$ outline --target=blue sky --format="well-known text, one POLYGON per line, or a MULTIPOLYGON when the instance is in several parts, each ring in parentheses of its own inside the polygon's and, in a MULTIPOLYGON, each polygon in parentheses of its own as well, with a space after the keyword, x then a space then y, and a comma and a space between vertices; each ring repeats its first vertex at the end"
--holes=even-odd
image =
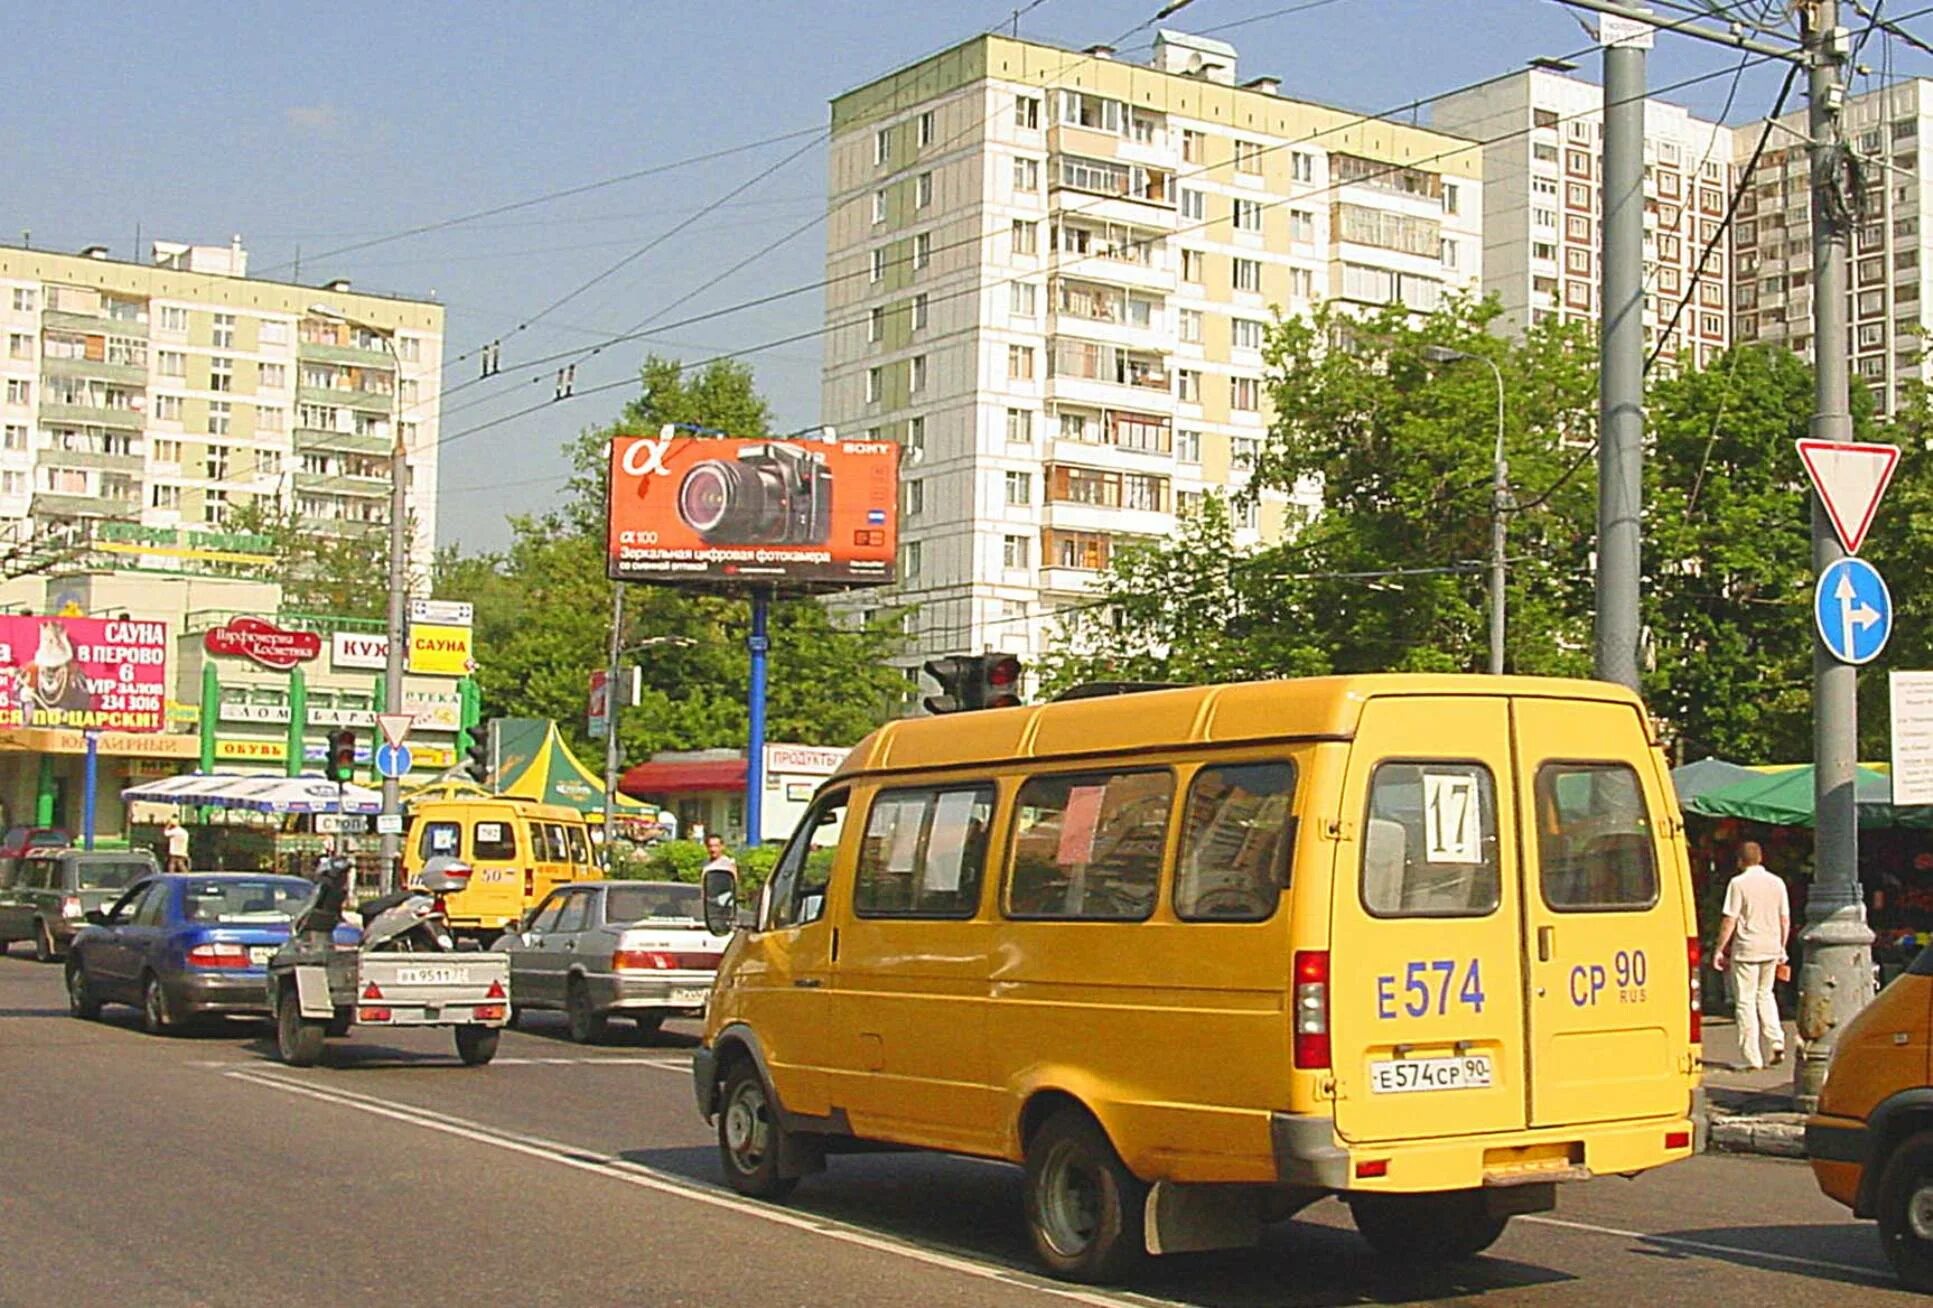
MULTIPOLYGON (((434 296, 448 305, 449 358, 501 336, 502 375, 450 395, 444 422, 441 539, 472 549, 502 545, 507 514, 547 504, 561 485, 560 441, 617 410, 625 391, 590 395, 464 436, 463 430, 550 398, 552 366, 519 366, 644 321, 732 263, 803 227, 797 236, 659 321, 811 283, 822 276, 824 155, 808 136, 402 240, 337 250, 436 221, 826 124, 829 97, 1006 19, 1019 4, 906 0, 657 0, 627 4, 336 3, 326 6, 149 2, 143 5, 23 6, 8 15, 12 60, 0 119, 10 167, 0 206, 0 240, 71 250, 99 241, 124 258, 153 237, 219 243, 241 233, 256 273, 287 277, 299 251, 304 282, 346 275, 359 287, 434 296), (524 331, 518 324, 802 146, 800 157, 524 331)), ((1279 75, 1284 93, 1374 112, 1589 45, 1576 16, 1551 0, 1326 0, 1293 14, 1291 0, 1197 0, 1169 25, 1215 33, 1239 47, 1241 76, 1279 75)), ((631 375, 645 349, 693 360, 815 328, 823 302, 812 292, 600 354, 577 369, 578 391, 631 375)), ((1160 0, 1038 0, 1020 20, 1022 36, 1077 48, 1119 37, 1152 18, 1160 0)), ((817 421, 820 345, 808 339, 751 358, 784 428, 817 421)), ((1710 116, 1723 106, 1737 57, 1681 37, 1663 40, 1649 62, 1653 88, 1705 73, 1725 73, 1669 96, 1710 116)), ((1772 102, 1780 71, 1762 66, 1742 74, 1731 121, 1757 116, 1772 102)), ((1933 74, 1933 63, 1893 44, 1894 71, 1933 74)), ((475 362, 452 363, 446 385, 473 381, 475 362)), ((1864 61, 1880 68, 1877 40, 1864 61)), ((1595 55, 1579 71, 1596 79, 1595 55)))

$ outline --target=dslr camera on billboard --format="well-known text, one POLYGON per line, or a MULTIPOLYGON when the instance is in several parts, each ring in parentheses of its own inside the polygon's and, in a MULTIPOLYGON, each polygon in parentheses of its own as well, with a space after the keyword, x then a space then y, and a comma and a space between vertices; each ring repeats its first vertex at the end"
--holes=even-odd
POLYGON ((696 463, 685 473, 675 501, 681 520, 709 544, 824 545, 830 536, 832 521, 832 474, 821 455, 789 445, 775 443, 742 447, 734 460, 712 458, 696 463))

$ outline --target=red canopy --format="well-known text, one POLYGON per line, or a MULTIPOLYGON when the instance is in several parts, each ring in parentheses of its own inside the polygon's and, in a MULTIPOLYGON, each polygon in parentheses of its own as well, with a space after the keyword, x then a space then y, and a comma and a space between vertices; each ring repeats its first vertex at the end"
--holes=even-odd
POLYGON ((665 761, 641 763, 625 771, 619 779, 618 788, 624 794, 642 798, 671 794, 707 792, 743 792, 746 788, 747 762, 743 758, 705 761, 665 761))

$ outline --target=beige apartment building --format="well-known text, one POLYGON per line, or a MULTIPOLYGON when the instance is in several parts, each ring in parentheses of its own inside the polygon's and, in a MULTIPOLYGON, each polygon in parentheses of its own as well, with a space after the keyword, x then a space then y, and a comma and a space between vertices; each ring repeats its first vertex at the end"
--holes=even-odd
POLYGON ((1242 545, 1277 539, 1319 507, 1319 487, 1242 496, 1270 417, 1262 349, 1270 322, 1329 300, 1430 311, 1447 292, 1475 289, 1483 270, 1481 155, 1464 140, 1289 98, 1270 77, 1238 82, 1236 50, 1220 42, 1162 31, 1147 65, 1099 48, 1078 52, 987 34, 841 95, 832 104, 823 419, 842 433, 893 439, 905 446, 899 584, 842 602, 916 604, 910 665, 938 653, 1000 649, 1034 659, 1055 640, 1058 610, 1081 601, 1125 542, 1163 538, 1209 493, 1233 496, 1242 545))
MULTIPOLYGON (((1533 67, 1441 99, 1432 108, 1433 125, 1483 142, 1483 289, 1501 302, 1503 329, 1516 334, 1543 320, 1598 323, 1602 239, 1602 88, 1556 71, 1533 67)), ((1695 118, 1681 107, 1653 99, 1645 102, 1644 326, 1647 351, 1655 347, 1704 259, 1705 274, 1660 353, 1660 362, 1687 358, 1701 367, 1729 344, 1732 250, 1723 220, 1734 183, 1732 166, 1737 136, 1731 129, 1695 118)))
POLYGON ((399 420, 411 468, 412 563, 426 576, 435 536, 437 444, 444 310, 439 304, 354 292, 342 281, 319 287, 247 278, 247 255, 238 238, 230 247, 154 242, 149 263, 114 260, 99 246, 74 254, 0 246, 0 557, 23 558, 38 545, 123 559, 132 567, 167 568, 196 537, 221 533, 238 507, 271 499, 293 511, 308 529, 329 532, 379 531, 389 520, 390 453, 399 420))

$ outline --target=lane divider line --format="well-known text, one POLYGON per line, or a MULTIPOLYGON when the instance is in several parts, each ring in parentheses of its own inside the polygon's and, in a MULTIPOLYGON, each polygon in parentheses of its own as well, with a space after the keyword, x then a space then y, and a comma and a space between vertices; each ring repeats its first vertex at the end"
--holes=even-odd
POLYGON ((1660 1235, 1538 1215, 1522 1215, 1517 1221, 1646 1243, 1663 1248, 1790 1267, 1822 1270, 1853 1275, 1882 1286, 1897 1286, 1897 1281, 1875 1268, 1699 1240, 1678 1236, 1660 1235))
POLYGON ((224 1074, 231 1079, 400 1122, 641 1187, 867 1249, 1096 1308, 1147 1308, 1151 1305, 1182 1307, 1174 1301, 1139 1295, 1109 1295, 1038 1280, 1007 1266, 915 1246, 833 1219, 770 1206, 633 1161, 566 1144, 480 1124, 356 1092, 326 1089, 255 1069, 237 1069, 224 1074))

